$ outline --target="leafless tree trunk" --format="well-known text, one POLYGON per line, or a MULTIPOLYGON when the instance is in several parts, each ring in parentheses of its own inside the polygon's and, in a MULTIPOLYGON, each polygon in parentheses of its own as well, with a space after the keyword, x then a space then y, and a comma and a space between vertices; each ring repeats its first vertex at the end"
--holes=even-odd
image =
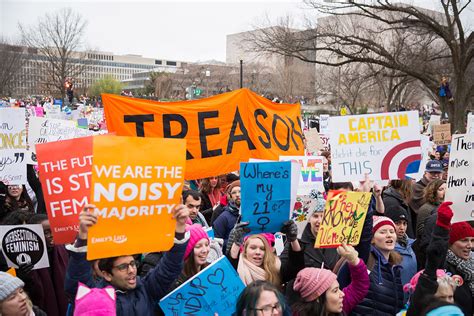
POLYGON ((28 46, 38 49, 38 64, 43 73, 48 75, 41 80, 44 87, 53 93, 59 93, 64 99, 65 95, 65 81, 68 77, 74 79, 79 77, 85 70, 86 64, 86 52, 79 52, 82 47, 82 40, 87 22, 80 15, 73 12, 69 7, 68 9, 62 9, 39 19, 37 24, 31 27, 27 27, 20 24, 19 27, 24 43, 28 46))

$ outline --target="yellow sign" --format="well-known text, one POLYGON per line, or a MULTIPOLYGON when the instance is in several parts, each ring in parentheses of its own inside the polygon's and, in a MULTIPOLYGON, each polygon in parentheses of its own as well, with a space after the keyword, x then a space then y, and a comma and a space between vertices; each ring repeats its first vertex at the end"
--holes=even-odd
POLYGON ((344 105, 340 110, 340 115, 343 116, 347 115, 347 109, 344 105))
POLYGON ((98 222, 89 230, 87 260, 141 253, 163 251, 169 250, 173 245, 175 225, 175 221, 172 217, 173 208, 179 203, 184 179, 185 153, 186 149, 185 140, 135 137, 102 136, 94 138, 93 147, 92 182, 91 202, 96 206, 95 213, 98 217, 98 222))
POLYGON ((340 246, 343 242, 350 245, 357 245, 360 240, 362 230, 367 213, 372 193, 366 192, 334 191, 329 191, 328 194, 323 218, 316 239, 315 248, 334 248, 340 246))

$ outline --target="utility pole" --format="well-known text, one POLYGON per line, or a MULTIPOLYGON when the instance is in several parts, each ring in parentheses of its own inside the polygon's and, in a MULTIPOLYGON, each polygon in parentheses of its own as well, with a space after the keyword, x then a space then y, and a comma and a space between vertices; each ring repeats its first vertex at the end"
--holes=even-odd
POLYGON ((240 59, 240 88, 243 88, 243 61, 244 60, 240 59))

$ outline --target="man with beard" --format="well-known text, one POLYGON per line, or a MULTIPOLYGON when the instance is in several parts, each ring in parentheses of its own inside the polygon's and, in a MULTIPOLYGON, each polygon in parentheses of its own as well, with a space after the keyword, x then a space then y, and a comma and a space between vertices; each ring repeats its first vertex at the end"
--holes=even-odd
POLYGON ((213 226, 215 237, 224 239, 223 249, 226 249, 227 241, 229 237, 230 232, 233 228, 236 223, 239 216, 240 211, 241 199, 241 193, 240 180, 237 180, 228 185, 227 191, 229 203, 225 208, 221 215, 213 222, 213 226))

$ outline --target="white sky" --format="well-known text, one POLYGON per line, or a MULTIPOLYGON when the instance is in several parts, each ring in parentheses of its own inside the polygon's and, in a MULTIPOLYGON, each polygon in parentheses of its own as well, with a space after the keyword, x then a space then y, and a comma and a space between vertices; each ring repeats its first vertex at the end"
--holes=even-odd
MULTIPOLYGON (((315 16, 314 10, 309 10, 303 5, 301 0, 261 0, 257 1, 245 0, 224 0, 204 1, 192 0, 162 1, 158 0, 136 1, 113 1, 109 0, 93 1, 66 0, 62 1, 48 1, 32 0, 28 1, 14 0, 0 0, 0 34, 12 40, 18 39, 18 23, 34 24, 39 17, 63 7, 70 7, 84 17, 88 22, 84 39, 88 48, 120 54, 136 54, 151 58, 187 61, 199 61, 216 60, 225 61, 226 35, 249 30, 259 25, 265 25, 266 15, 272 22, 289 13, 296 22, 301 21, 303 16, 315 16)), ((411 3, 433 9, 435 0, 410 0, 411 3)))

